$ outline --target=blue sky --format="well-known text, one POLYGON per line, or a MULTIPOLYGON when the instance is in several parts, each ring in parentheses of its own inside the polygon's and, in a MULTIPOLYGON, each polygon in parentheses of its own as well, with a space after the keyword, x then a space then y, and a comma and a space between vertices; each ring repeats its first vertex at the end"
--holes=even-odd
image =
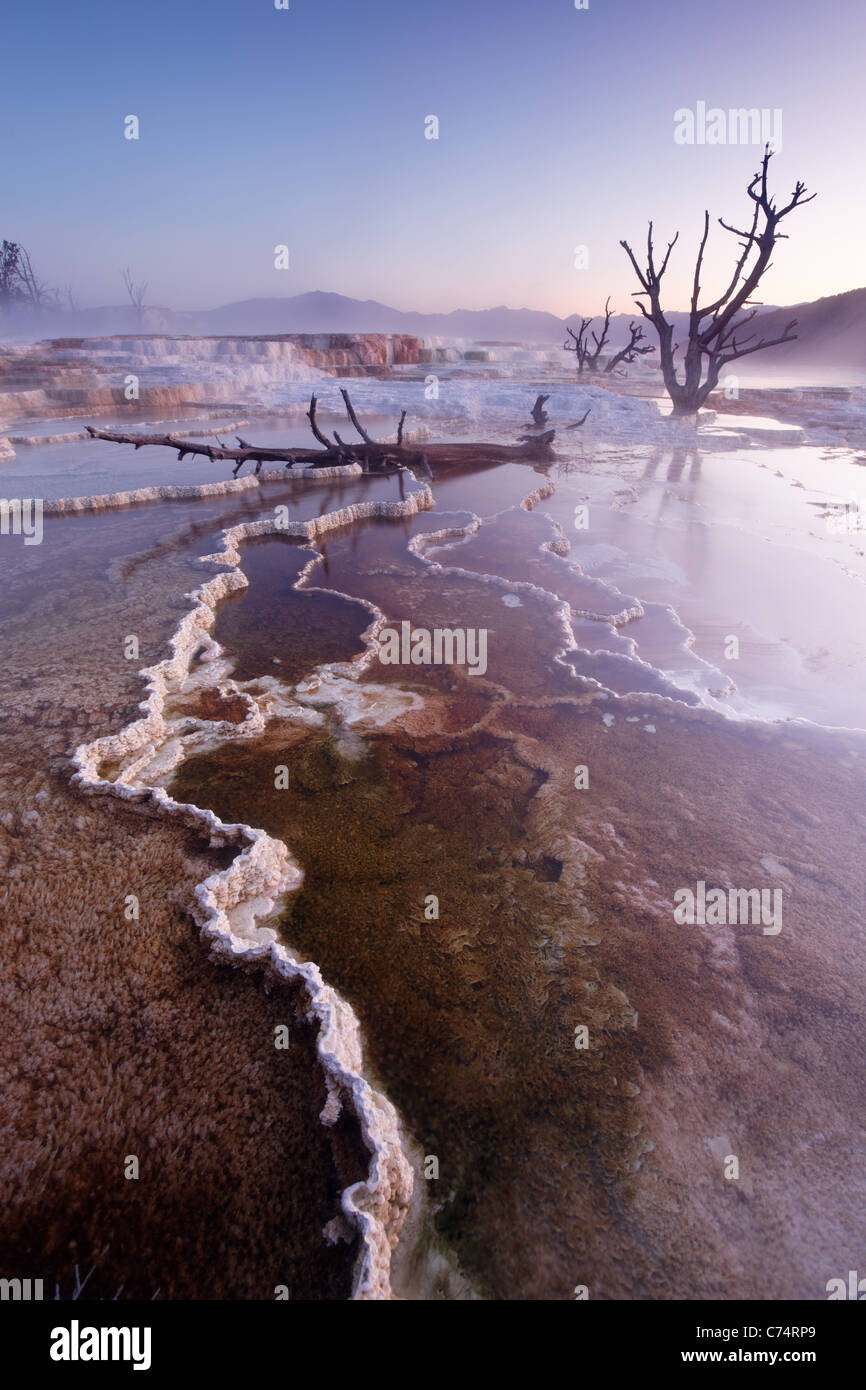
MULTIPOLYGON (((659 237, 682 233, 669 278, 672 308, 685 303, 690 260, 705 206, 737 223, 760 151, 752 145, 680 146, 673 142, 674 110, 695 105, 783 109, 783 149, 773 162, 774 182, 785 196, 798 176, 821 196, 793 218, 766 285, 767 302, 790 303, 866 284, 862 158, 866 10, 858 0, 819 6, 808 0, 593 0, 584 12, 565 0, 290 0, 289 11, 276 11, 272 0, 82 0, 77 4, 11 0, 3 23, 7 50, 0 101, 4 134, 0 235, 25 243, 43 280, 73 287, 82 305, 122 301, 121 267, 149 282, 148 302, 179 308, 207 307, 237 299, 323 289, 423 310, 525 305, 561 313, 597 311, 608 292, 624 311, 634 284, 619 238, 643 242, 648 217, 655 216, 659 237), (140 140, 123 139, 124 116, 140 117, 140 140), (274 269, 274 245, 290 247, 290 270, 274 269), (439 117, 439 140, 424 139, 426 116, 439 117), (588 246, 589 269, 574 269, 576 245, 588 246)), ((732 239, 719 229, 713 243, 728 256, 732 239)), ((709 263, 721 273, 728 260, 717 254, 709 263)))

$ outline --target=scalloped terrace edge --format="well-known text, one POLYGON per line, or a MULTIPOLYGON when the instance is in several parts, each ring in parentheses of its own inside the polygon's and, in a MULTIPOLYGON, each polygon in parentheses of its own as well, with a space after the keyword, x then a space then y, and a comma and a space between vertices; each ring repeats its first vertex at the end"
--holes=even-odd
MULTIPOLYGON (((244 823, 226 824, 210 810, 174 801, 162 787, 102 778, 98 771, 104 761, 121 762, 140 752, 130 771, 146 764, 171 733, 164 711, 168 701, 191 675, 194 659, 213 660, 221 651, 210 635, 221 599, 249 584, 240 564, 240 543, 259 536, 292 536, 310 541, 325 533, 364 519, 409 517, 434 506, 432 490, 424 484, 403 500, 360 502, 305 522, 278 524, 276 518, 238 524, 221 532, 222 549, 198 561, 220 573, 187 596, 194 602, 169 641, 171 656, 139 673, 147 683, 148 696, 139 706, 144 715, 119 732, 76 747, 72 783, 86 794, 113 794, 144 814, 168 816, 206 836, 210 847, 245 846, 230 865, 197 885, 191 913, 215 958, 283 980, 301 980, 311 1003, 308 1017, 318 1019, 317 1053, 324 1072, 328 1096, 320 1117, 324 1125, 334 1124, 348 1101, 371 1156, 368 1177, 347 1187, 341 1195, 341 1211, 362 1241, 353 1276, 352 1299, 392 1299, 391 1258, 416 1188, 398 1115, 391 1102, 364 1079, 360 1023, 351 1006, 325 982, 315 962, 297 962, 289 948, 275 939, 263 941, 255 920, 271 918, 283 895, 299 887, 304 874, 282 841, 244 823), (247 919, 233 924, 228 914, 245 914, 247 919)), ((577 645, 567 622, 568 602, 532 583, 469 571, 431 559, 424 551, 443 541, 469 537, 482 522, 470 512, 468 522, 413 537, 408 548, 432 570, 483 580, 506 591, 530 593, 550 607, 563 635, 557 661, 577 645)), ((134 503, 235 491, 285 477, 281 472, 193 487, 148 488, 131 493, 62 500, 53 507, 70 512, 121 508, 134 503)), ((371 623, 362 636, 366 650, 351 662, 336 664, 356 678, 376 659, 373 639, 387 617, 366 599, 352 599, 371 611, 371 623)), ((212 720, 213 730, 229 737, 259 732, 267 719, 248 695, 250 711, 242 726, 212 720)), ((529 511, 556 490, 549 484, 524 497, 520 505, 529 511)), ((354 475, 362 470, 353 465, 311 471, 314 477, 354 475)), ((628 609, 605 620, 624 625, 643 611, 628 609)), ((670 697, 643 695, 644 702, 670 708, 670 697)), ((320 558, 314 554, 297 579, 307 575, 320 558)), ((563 702, 561 697, 521 702, 533 705, 563 702)))
POLYGON ((43 501, 43 512, 47 515, 71 514, 95 511, 112 510, 152 502, 197 499, 226 495, 260 487, 263 482, 283 482, 299 477, 326 480, 336 478, 363 476, 363 469, 359 463, 323 468, 298 468, 291 470, 269 470, 258 475, 250 474, 238 479, 229 479, 210 483, 183 485, 169 484, 139 488, 130 491, 47 500, 43 501))
MULTIPOLYGON (((114 795, 145 814, 168 816, 205 835, 211 847, 234 845, 243 848, 226 869, 212 874, 196 887, 192 915, 215 958, 285 980, 301 980, 310 1001, 309 1017, 318 1019, 317 1053, 324 1071, 328 1097, 320 1116, 324 1125, 334 1125, 344 1104, 349 1103, 371 1156, 368 1176, 342 1191, 341 1210, 362 1243, 353 1274, 352 1299, 391 1299, 391 1257, 413 1194, 414 1178, 401 1136, 399 1116, 390 1102, 364 1079, 360 1022, 349 1004, 325 982, 315 962, 299 962, 278 939, 262 941, 254 922, 272 915, 281 897, 301 883, 303 873, 284 843, 247 824, 225 824, 212 811, 174 801, 163 788, 100 777, 102 762, 123 760, 148 745, 155 751, 168 733, 165 712, 167 700, 190 675, 193 659, 207 650, 212 657, 218 650, 210 635, 220 600, 249 583, 240 566, 239 543, 265 535, 294 536, 312 541, 325 532, 365 519, 411 516, 434 505, 431 488, 423 486, 403 500, 360 502, 308 521, 280 525, 275 518, 238 524, 221 532, 222 551, 202 557, 199 562, 221 572, 188 595, 194 602, 169 641, 170 656, 139 673, 147 683, 147 698, 138 706, 144 714, 120 732, 79 746, 74 750, 72 784, 86 794, 114 795), (248 921, 232 922, 229 914, 247 908, 248 921)), ((263 715, 251 712, 250 726, 261 727, 263 715)), ((369 637, 385 615, 378 615, 364 637, 369 637)), ((356 667, 359 673, 370 657, 369 647, 356 667)))

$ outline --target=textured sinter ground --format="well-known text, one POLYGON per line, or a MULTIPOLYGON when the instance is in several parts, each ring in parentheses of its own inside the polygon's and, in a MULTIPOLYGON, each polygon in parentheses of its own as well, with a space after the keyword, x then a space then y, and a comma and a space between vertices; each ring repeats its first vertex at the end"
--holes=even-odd
MULTIPOLYGON (((456 1262, 474 1292, 500 1298, 569 1298, 580 1284, 594 1297, 824 1298, 826 1280, 856 1266, 866 1233, 862 1202, 864 946, 859 862, 865 823, 860 740, 803 728, 735 725, 665 695, 671 682, 636 662, 600 621, 598 660, 557 661, 568 616, 554 597, 507 581, 553 588, 563 569, 538 544, 562 539, 537 511, 489 516, 540 484, 530 471, 510 468, 437 486, 437 495, 489 514, 482 529, 448 547, 428 547, 435 569, 406 546, 430 530, 467 524, 467 514, 358 525, 321 541, 323 561, 293 590, 307 552, 283 540, 249 542, 241 554, 251 588, 223 602, 214 634, 237 659, 237 678, 296 681, 320 663, 357 654, 366 617, 358 605, 311 592, 316 584, 373 602, 394 622, 490 629, 487 676, 374 664, 365 680, 420 692, 388 726, 348 729, 336 704, 320 729, 274 720, 260 736, 191 758, 172 781, 172 792, 285 839, 307 874, 284 916, 283 933, 354 1006, 364 1025, 371 1077, 398 1106, 421 1154, 438 1157, 439 1178, 423 1185, 430 1217, 416 1248, 399 1248, 394 1283, 406 1296, 459 1293, 466 1285, 429 1275, 456 1262), (696 884, 784 889, 784 928, 676 926, 672 894, 696 884), (274 767, 290 767, 290 789, 276 791, 274 767), (574 788, 575 765, 589 767, 589 789, 574 788), (740 1178, 725 1180, 726 1155, 739 1157, 740 1178), (424 917, 429 894, 439 898, 438 920, 424 917), (588 1050, 573 1046, 580 1025, 589 1028, 588 1050), (608 682, 620 698, 574 675, 608 682)), ((42 547, 2 546, 4 955, 2 1178, 11 1194, 0 1239, 3 1276, 65 1278, 96 1263, 92 1292, 266 1298, 283 1282, 295 1297, 347 1297, 354 1250, 322 1240, 342 1187, 361 1175, 366 1157, 351 1127, 321 1128, 324 1087, 310 1039, 293 1018, 291 1049, 275 1053, 272 1033, 294 1001, 240 971, 210 964, 187 916, 195 884, 223 861, 186 831, 140 817, 113 799, 80 798, 67 787, 69 749, 133 719, 143 690, 134 670, 160 658, 220 527, 260 516, 296 491, 268 486, 261 495, 151 507, 115 516, 48 519, 42 547), (124 921, 126 894, 140 897, 141 921, 124 921), (123 660, 123 638, 139 636, 140 661, 123 660), (127 1154, 142 1162, 137 1183, 122 1177, 127 1154)), ((573 576, 567 596, 576 608, 610 616, 596 585, 573 576)), ((199 687, 195 712, 232 721, 238 701, 199 687)), ((312 514, 346 504, 366 483, 310 491, 312 514)))
MULTIPOLYGON (((341 1188, 362 1175, 368 1159, 351 1127, 323 1128, 319 1116, 327 1096, 309 1028, 296 1016, 293 990, 265 992, 259 978, 210 962, 188 913, 195 885, 221 862, 197 837, 137 815, 113 799, 81 797, 69 787, 69 752, 78 742, 124 727, 143 695, 136 669, 158 658, 187 604, 182 594, 202 580, 190 557, 211 548, 221 526, 261 512, 262 498, 145 508, 113 516, 46 520, 43 545, 26 549, 19 538, 4 538, 0 547, 2 586, 0 905, 3 1007, 0 1013, 0 1178, 5 1196, 0 1232, 0 1274, 57 1281, 67 1298, 74 1288, 74 1265, 91 1276, 84 1296, 164 1298, 273 1298, 276 1284, 287 1285, 292 1297, 340 1299, 349 1296, 354 1251, 325 1243, 321 1230, 336 1215, 341 1188), (124 660, 123 639, 129 633, 139 637, 141 660, 124 660), (288 1022, 292 1046, 276 1051, 273 1028, 288 1022), (125 921, 125 898, 132 892, 140 901, 140 920, 125 921), (123 1176, 129 1154, 140 1159, 138 1181, 123 1176)), ((286 488, 270 490, 276 505, 290 496, 286 488)))
MULTIPOLYGON (((570 1298, 579 1284, 597 1298, 822 1298, 826 1280, 855 1261, 866 1234, 861 1169, 865 1083, 859 1058, 866 966, 859 856, 865 826, 861 740, 789 726, 738 725, 659 696, 612 697, 586 686, 554 658, 564 636, 548 599, 522 588, 519 606, 506 606, 504 589, 470 573, 475 543, 491 557, 502 524, 495 573, 525 577, 512 511, 435 558, 467 572, 432 570, 405 550, 408 536, 437 528, 429 513, 402 527, 366 524, 328 542, 326 576, 318 566, 306 579, 373 601, 392 619, 431 629, 468 621, 490 629, 486 678, 455 671, 373 665, 366 679, 421 691, 426 703, 353 745, 334 705, 329 729, 301 732, 275 721, 260 739, 192 758, 173 779, 172 794, 264 828, 291 845, 307 876, 284 916, 283 933, 353 1004, 365 1027, 370 1070, 400 1110, 422 1153, 439 1159, 439 1178, 425 1185, 437 1234, 477 1293, 496 1298, 570 1298), (673 892, 702 879, 712 886, 783 889, 783 931, 770 937, 757 926, 680 926, 673 921, 673 892), (290 767, 290 790, 275 789, 274 768, 290 767), (590 789, 573 787, 577 764, 589 767, 590 789), (577 1026, 589 1027, 589 1050, 574 1047, 577 1026), (439 898, 439 920, 424 917, 429 894, 439 898), (728 1155, 739 1160, 739 1179, 725 1179, 728 1155)), ((215 636, 240 658, 246 678, 269 673, 265 654, 284 660, 292 642, 275 600, 298 565, 286 542, 261 539, 245 546, 241 561, 252 584, 221 607, 215 636)), ((404 1250, 403 1291, 412 1297, 416 1269, 404 1250)), ((524 512, 528 550, 538 545, 538 518, 524 512)))

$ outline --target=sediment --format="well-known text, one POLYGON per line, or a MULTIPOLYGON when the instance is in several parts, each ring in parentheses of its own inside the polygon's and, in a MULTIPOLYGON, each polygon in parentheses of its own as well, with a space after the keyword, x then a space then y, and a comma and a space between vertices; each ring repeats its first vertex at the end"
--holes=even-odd
MULTIPOLYGON (((205 557, 203 562, 221 571, 191 596, 194 606, 180 623, 165 661, 142 672, 148 688, 142 717, 120 732, 76 749, 73 783, 88 794, 110 794, 157 816, 165 816, 201 833, 212 847, 238 849, 229 866, 207 878, 196 889, 193 914, 215 957, 261 970, 277 979, 301 982, 308 996, 308 1015, 318 1024, 317 1051, 328 1084, 328 1100, 320 1115, 325 1124, 335 1124, 346 1105, 357 1120, 370 1155, 369 1175, 345 1189, 340 1200, 345 1218, 361 1240, 352 1293, 357 1299, 390 1297, 390 1258, 412 1193, 412 1171, 402 1148, 398 1117, 389 1102, 371 1088, 364 1077, 359 1023, 350 1007, 324 982, 316 964, 298 962, 270 927, 256 925, 271 918, 279 901, 300 884, 303 875, 284 844, 250 825, 225 825, 212 812, 175 802, 161 786, 148 787, 142 779, 148 764, 176 733, 165 713, 169 699, 184 691, 195 663, 219 661, 219 653, 208 635, 219 600, 247 583, 239 565, 239 543, 252 537, 274 534, 311 540, 364 518, 409 516, 433 502, 430 490, 422 488, 400 501, 359 503, 311 521, 282 525, 275 519, 245 523, 225 531, 221 553, 205 557), (100 774, 104 763, 122 767, 121 774, 108 778, 100 774)), ((210 722, 210 736, 248 737, 263 730, 266 718, 252 700, 243 724, 222 720, 210 722)), ((179 739, 169 761, 160 767, 161 776, 182 753, 179 739)))
MULTIPOLYGON (((516 558, 498 575, 427 559, 424 550, 451 540, 471 546, 480 521, 414 538, 410 552, 426 560, 417 575, 343 552, 341 529, 367 516, 408 516, 433 501, 425 489, 401 503, 365 504, 287 528, 268 520, 231 527, 208 564, 221 571, 193 595, 165 661, 150 669, 142 717, 76 750, 80 789, 119 797, 123 812, 147 810, 167 839, 184 832, 230 862, 177 890, 219 958, 265 973, 268 983, 296 982, 316 1023, 315 1053, 328 1079, 323 1121, 359 1120, 367 1170, 342 1188, 342 1217, 328 1232, 357 1241, 352 1287, 355 1297, 389 1297, 391 1255, 411 1194, 411 1172, 397 1112, 363 1077, 376 1074, 417 1135, 440 1147, 447 1174, 440 1227, 488 1297, 570 1298, 574 1284, 588 1284, 593 1297, 823 1297, 823 1279, 856 1258, 859 1186, 845 1176, 858 1149, 862 1084, 846 1057, 846 1040, 862 1031, 863 948, 857 930, 858 742, 803 727, 735 727, 670 691, 617 696, 596 680, 574 679, 568 601, 527 577, 516 558), (264 681, 233 689, 226 657, 210 636, 218 603, 245 585, 238 547, 249 538, 275 536, 310 542, 330 530, 328 591, 363 602, 371 618, 363 656, 334 668, 332 696, 371 667, 372 639, 386 612, 432 626, 458 603, 480 623, 505 594, 520 598, 533 653, 549 658, 532 671, 515 644, 483 682, 413 681, 418 701, 368 741, 387 769, 382 806, 361 798, 353 815, 350 759, 333 760, 304 807, 310 824, 265 831, 263 819, 235 822, 170 797, 161 785, 176 766, 180 785, 205 778, 193 755, 206 744, 215 807, 225 760, 269 757, 268 740, 289 717, 315 741, 315 702, 279 705, 264 681), (672 891, 706 872, 722 883, 749 883, 762 869, 794 894, 783 939, 672 926, 672 891), (444 873, 449 915, 434 938, 410 907, 444 873), (277 913, 288 895, 291 939, 318 964, 302 964, 281 941, 277 913), (726 1185, 718 1166, 719 1145, 742 1156, 743 1183, 726 1185), (327 930, 350 886, 352 934, 327 930), (573 1047, 573 1024, 586 1021, 596 1041, 583 1057, 573 1047), (184 694, 199 702, 215 684, 221 694, 192 717, 177 707, 184 694), (579 760, 592 768, 592 791, 575 793, 570 777, 579 760), (315 866, 304 880, 286 844, 315 866), (809 809, 795 810, 808 784, 809 809), (394 896, 402 873, 409 896, 394 896)), ((626 625, 640 610, 613 607, 583 616, 626 625)), ((244 806, 235 787, 225 815, 244 806)), ((314 553, 302 579, 317 578, 314 553)))

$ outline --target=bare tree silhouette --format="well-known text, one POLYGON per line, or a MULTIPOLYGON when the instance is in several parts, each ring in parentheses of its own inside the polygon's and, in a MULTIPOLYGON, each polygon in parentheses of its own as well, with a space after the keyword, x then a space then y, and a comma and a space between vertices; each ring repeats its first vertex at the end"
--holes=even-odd
POLYGON ((652 220, 649 224, 646 267, 642 270, 630 245, 624 240, 620 243, 628 255, 643 290, 633 295, 644 317, 651 321, 658 334, 662 373, 676 415, 695 414, 718 383, 722 368, 734 360, 769 347, 795 340, 796 319, 788 323, 780 336, 755 342, 755 332, 743 337, 742 331, 758 314, 752 296, 769 267, 775 245, 787 236, 779 231, 781 220, 816 196, 804 197, 805 185, 798 180, 789 202, 779 209, 768 192, 768 165, 773 151, 766 145, 761 166, 746 190, 755 207, 749 229, 742 231, 719 218, 720 225, 740 239, 740 252, 730 281, 721 295, 706 304, 700 304, 702 262, 709 232, 709 211, 705 211, 704 228, 695 266, 684 360, 684 380, 678 378, 676 356, 680 345, 673 345, 673 325, 668 322, 661 304, 661 283, 679 233, 670 241, 660 266, 655 265, 652 220))
POLYGON ((578 374, 596 370, 602 352, 608 340, 611 315, 609 296, 605 304, 605 316, 600 338, 593 330, 592 337, 593 346, 589 343, 588 333, 594 318, 582 319, 576 334, 570 326, 566 325, 568 333, 573 342, 563 344, 564 350, 575 352, 578 374))
POLYGON ((20 244, 4 239, 0 248, 0 312, 8 312, 16 308, 40 309, 45 307, 52 301, 52 295, 38 279, 33 269, 28 252, 20 244))
POLYGON ((148 287, 148 282, 138 283, 134 282, 130 269, 126 267, 120 274, 130 300, 137 313, 138 323, 141 327, 143 320, 144 301, 148 287))
POLYGON ((576 356, 577 373, 582 374, 585 369, 588 352, 586 340, 586 335, 593 319, 581 319, 577 332, 570 326, 566 325, 568 333, 573 342, 566 341, 563 345, 564 350, 574 352, 576 356))

